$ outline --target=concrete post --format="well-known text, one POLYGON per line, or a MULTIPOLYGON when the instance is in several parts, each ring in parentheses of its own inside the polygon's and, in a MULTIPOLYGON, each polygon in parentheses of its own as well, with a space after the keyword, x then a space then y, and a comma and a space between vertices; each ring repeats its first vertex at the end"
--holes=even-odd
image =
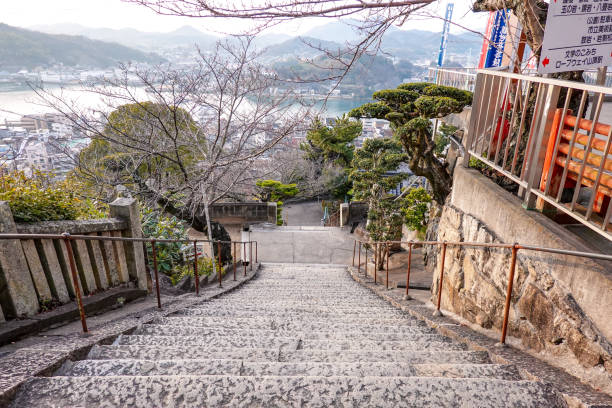
MULTIPOLYGON (((17 317, 37 314, 39 308, 39 304, 35 288, 31 278, 26 260, 19 240, 0 240, 0 304, 5 314, 17 317)), ((0 200, 0 233, 17 233, 13 217, 8 203, 0 200)))
POLYGON ((276 224, 277 220, 277 203, 275 202, 268 202, 267 205, 268 205, 267 218, 268 218, 267 222, 271 223, 276 224))
MULTIPOLYGON (((127 221, 129 227, 121 232, 123 237, 138 238, 142 238, 142 231, 138 205, 135 199, 129 198, 119 198, 110 204, 110 211, 111 217, 115 217, 127 221)), ((141 242, 123 242, 125 251, 125 255, 129 277, 136 281, 139 288, 145 290, 148 288, 147 281, 147 275, 145 265, 143 246, 141 242)))
POLYGON ((349 204, 347 203, 344 203, 340 204, 340 227, 344 226, 348 224, 349 216, 349 204))

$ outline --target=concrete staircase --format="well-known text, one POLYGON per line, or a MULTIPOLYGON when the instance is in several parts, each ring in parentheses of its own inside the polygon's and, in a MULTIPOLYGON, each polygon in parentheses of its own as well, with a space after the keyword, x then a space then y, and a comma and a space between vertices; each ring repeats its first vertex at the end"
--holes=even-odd
POLYGON ((438 334, 421 322, 391 307, 351 279, 344 267, 328 265, 266 264, 256 278, 239 289, 195 307, 142 326, 132 334, 119 337, 112 345, 94 346, 86 360, 67 363, 54 376, 32 380, 16 396, 13 407, 67 407, 128 406, 132 407, 275 406, 313 406, 520 407, 549 407, 566 406, 558 394, 546 384, 523 380, 514 366, 492 364, 485 352, 467 350, 465 346, 438 334))

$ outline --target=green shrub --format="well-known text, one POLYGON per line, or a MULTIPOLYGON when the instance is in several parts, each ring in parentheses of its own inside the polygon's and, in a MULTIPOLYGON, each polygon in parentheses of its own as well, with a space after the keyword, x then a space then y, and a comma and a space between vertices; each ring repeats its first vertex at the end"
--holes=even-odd
POLYGON ((0 175, 0 201, 8 201, 15 222, 31 223, 45 221, 74 220, 81 219, 102 218, 106 216, 105 207, 90 199, 77 196, 78 186, 71 182, 66 181, 54 182, 52 174, 35 171, 32 177, 27 177, 23 171, 15 171, 0 175))
MULTIPOLYGON (((173 285, 175 285, 185 277, 188 276, 194 277, 193 261, 175 268, 170 276, 173 285)), ((198 257, 198 276, 211 276, 213 273, 213 263, 211 258, 203 257, 198 257)), ((217 262, 215 263, 217 271, 222 270, 220 266, 217 262)))
POLYGON ((432 198, 423 187, 411 189, 402 202, 402 211, 404 215, 404 222, 410 229, 423 233, 427 227, 427 214, 432 198))
MULTIPOLYGON (((144 236, 149 238, 164 239, 187 239, 187 227, 185 223, 174 217, 170 216, 166 216, 161 212, 141 205, 141 223, 144 236)), ((158 267, 158 271, 170 276, 175 273, 175 268, 183 266, 183 243, 157 243, 156 248, 158 267)), ((147 253, 150 265, 152 266, 153 260, 152 249, 151 245, 147 245, 147 253)))

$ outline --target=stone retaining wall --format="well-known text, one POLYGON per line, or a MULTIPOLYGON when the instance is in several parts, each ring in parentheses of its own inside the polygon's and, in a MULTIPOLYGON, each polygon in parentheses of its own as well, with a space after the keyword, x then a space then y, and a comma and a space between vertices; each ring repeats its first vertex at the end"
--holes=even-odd
MULTIPOLYGON (((30 316, 53 306, 70 302, 75 296, 67 249, 63 240, 33 239, 31 240, 0 240, 0 320, 30 316)), ((83 296, 94 294, 116 286, 132 283, 142 289, 147 289, 147 277, 145 268, 143 247, 141 243, 110 241, 82 240, 72 240, 71 245, 78 273, 79 287, 83 296)), ((132 199, 120 198, 110 205, 112 218, 99 220, 43 222, 32 224, 15 224, 8 203, 0 201, 0 233, 49 234, 59 234, 67 232, 73 235, 85 235, 115 237, 142 237, 138 208, 136 201, 132 199)))
MULTIPOLYGON (((612 380, 612 318, 612 265, 587 259, 523 250, 518 251, 515 281, 513 289, 509 323, 509 335, 520 339, 523 345, 533 350, 566 360, 577 361, 584 367, 605 370, 612 380)), ((524 210, 519 200, 477 172, 458 166, 455 173, 452 197, 444 208, 438 227, 438 239, 448 241, 511 242, 548 247, 589 251, 588 245, 541 214, 524 210)), ((446 255, 442 302, 442 308, 453 312, 485 328, 501 328, 510 261, 510 249, 457 248, 449 246, 446 255)), ((431 248, 429 267, 434 270, 433 297, 438 292, 440 250, 431 248)))

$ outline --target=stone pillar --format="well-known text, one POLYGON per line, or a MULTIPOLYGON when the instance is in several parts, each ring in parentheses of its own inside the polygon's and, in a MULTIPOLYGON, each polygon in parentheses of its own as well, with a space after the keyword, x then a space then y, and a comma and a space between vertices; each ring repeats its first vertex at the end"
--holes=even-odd
POLYGON ((267 222, 272 223, 276 225, 277 219, 276 220, 277 214, 277 203, 275 202, 268 202, 267 205, 268 205, 267 212, 267 222))
MULTIPOLYGON (((138 205, 135 199, 129 198, 119 198, 110 204, 110 213, 112 217, 118 218, 128 222, 128 228, 122 231, 122 237, 142 238, 142 230, 138 205)), ((138 242, 123 242, 127 267, 130 278, 136 281, 139 288, 147 291, 147 277, 143 247, 142 243, 138 242)))
POLYGON ((343 203, 341 204, 340 205, 340 227, 347 225, 349 220, 349 204, 347 203, 343 203))
MULTIPOLYGON (((37 314, 39 308, 39 304, 35 288, 31 278, 26 260, 19 240, 6 240, 0 240, 0 303, 5 314, 17 317, 37 314)), ((0 200, 0 233, 17 233, 13 217, 8 203, 0 200)))

